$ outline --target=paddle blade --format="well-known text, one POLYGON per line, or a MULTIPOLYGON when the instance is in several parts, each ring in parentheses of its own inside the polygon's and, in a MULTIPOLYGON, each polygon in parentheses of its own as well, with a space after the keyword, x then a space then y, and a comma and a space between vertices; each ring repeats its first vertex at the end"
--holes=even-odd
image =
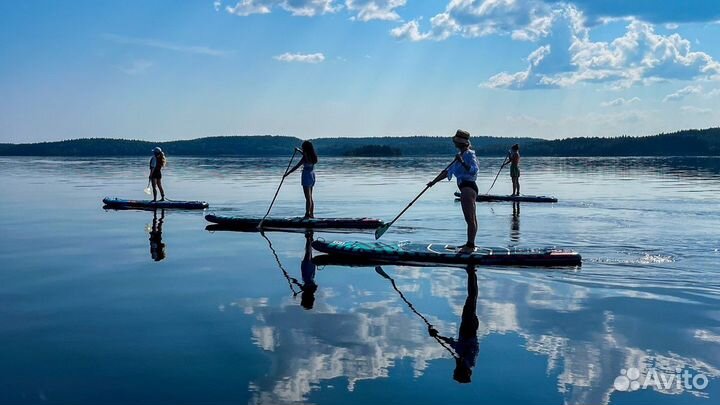
POLYGON ((383 277, 387 279, 391 279, 389 275, 386 273, 384 271, 381 266, 376 266, 375 269, 376 272, 383 277))
POLYGON ((389 224, 384 224, 379 227, 375 230, 375 238, 376 240, 383 236, 384 233, 388 230, 392 223, 387 223, 389 224))

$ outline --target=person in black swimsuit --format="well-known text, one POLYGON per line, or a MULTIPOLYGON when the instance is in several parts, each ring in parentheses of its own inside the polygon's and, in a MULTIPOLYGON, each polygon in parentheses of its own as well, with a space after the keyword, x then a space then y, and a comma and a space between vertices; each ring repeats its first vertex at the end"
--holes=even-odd
POLYGON ((150 160, 149 166, 150 170, 149 179, 152 185, 153 197, 153 201, 157 201, 157 189, 159 189, 161 196, 161 201, 165 201, 165 195, 161 180, 162 178, 162 169, 166 163, 166 157, 160 147, 155 147, 153 150, 153 156, 150 160))

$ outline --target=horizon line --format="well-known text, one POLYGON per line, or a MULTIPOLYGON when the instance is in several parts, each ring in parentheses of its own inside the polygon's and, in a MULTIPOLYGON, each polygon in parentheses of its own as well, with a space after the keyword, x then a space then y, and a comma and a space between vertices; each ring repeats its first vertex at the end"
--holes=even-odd
MULTIPOLYGON (((438 138, 447 137, 452 139, 452 135, 394 135, 340 136, 321 136, 308 138, 304 138, 294 135, 270 134, 238 134, 234 135, 210 135, 191 138, 182 138, 167 140, 151 140, 128 138, 104 137, 89 137, 71 138, 59 140, 51 140, 21 143, 7 142, 0 142, 0 144, 11 145, 28 145, 48 143, 56 143, 83 140, 105 140, 128 141, 154 143, 163 143, 189 141, 212 138, 249 137, 283 137, 312 140, 325 139, 356 139, 379 138, 408 138, 415 137, 438 138)), ((474 135, 475 138, 498 138, 517 139, 521 138, 537 140, 552 141, 557 141, 571 139, 614 139, 623 137, 636 138, 641 138, 678 133, 689 131, 700 131, 720 128, 720 126, 715 127, 699 128, 688 128, 670 132, 663 132, 646 135, 630 135, 592 136, 579 136, 558 138, 552 139, 534 136, 481 135, 474 135)))

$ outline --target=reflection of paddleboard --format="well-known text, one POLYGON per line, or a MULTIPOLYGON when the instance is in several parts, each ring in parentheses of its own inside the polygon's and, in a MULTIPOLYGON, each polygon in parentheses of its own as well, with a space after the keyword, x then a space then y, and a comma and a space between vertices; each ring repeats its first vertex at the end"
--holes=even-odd
MULTIPOLYGON (((542 196, 522 195, 518 196, 504 195, 496 195, 482 194, 477 196, 477 202, 500 201, 508 201, 527 202, 550 203, 554 203, 559 202, 557 198, 550 196, 542 196)), ((455 197, 460 197, 460 192, 455 192, 455 197)))
MULTIPOLYGON (((267 218, 263 221, 262 228, 289 229, 374 229, 384 224, 382 220, 367 218, 311 218, 305 219, 301 217, 290 217, 286 218, 267 218)), ((261 222, 262 218, 256 217, 241 217, 219 216, 211 214, 205 217, 207 221, 221 225, 241 229, 255 229, 261 222)))
POLYGON ((315 250, 345 259, 356 259, 360 261, 376 261, 386 263, 430 263, 453 264, 538 266, 544 267, 559 266, 581 266, 581 255, 575 252, 556 249, 485 248, 478 248, 474 253, 460 253, 459 247, 445 244, 391 243, 378 242, 336 241, 329 242, 317 240, 312 245, 315 250))
POLYGON ((163 208, 164 209, 201 209, 208 208, 208 203, 203 201, 172 201, 168 200, 164 201, 140 200, 130 200, 106 197, 103 201, 107 208, 118 208, 157 209, 163 208))

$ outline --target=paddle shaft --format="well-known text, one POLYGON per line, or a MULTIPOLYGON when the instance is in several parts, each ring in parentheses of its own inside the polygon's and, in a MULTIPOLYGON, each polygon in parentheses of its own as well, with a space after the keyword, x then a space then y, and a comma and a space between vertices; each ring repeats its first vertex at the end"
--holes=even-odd
POLYGON ((261 229, 265 219, 266 219, 270 212, 278 195, 283 183, 287 173, 291 166, 295 156, 297 152, 297 148, 295 148, 292 155, 287 167, 283 175, 279 185, 277 189, 270 205, 266 213, 259 223, 257 229, 261 229))
POLYGON ((294 296, 300 293, 302 291, 295 291, 293 284, 297 285, 299 288, 303 288, 297 281, 297 280, 290 276, 288 272, 284 267, 281 262, 279 257, 272 244, 271 240, 266 236, 264 232, 260 232, 261 236, 267 241, 270 249, 276 261, 278 266, 282 272, 294 296))
MULTIPOLYGON (((491 186, 485 194, 488 194, 494 186, 501 172, 505 165, 505 162, 503 162, 491 186)), ((507 154, 505 158, 506 160, 508 156, 509 158, 509 152, 508 155, 507 154)))
MULTIPOLYGON (((432 185, 426 185, 426 186, 408 205, 389 223, 384 227, 387 229, 393 224, 412 206, 428 189, 432 187, 432 185)), ((452 161, 443 171, 443 172, 449 169, 455 162, 455 160, 452 161)))
MULTIPOLYGON (((429 322, 427 318, 416 310, 414 306, 404 295, 399 289, 396 284, 394 279, 384 272, 381 266, 376 266, 376 272, 386 279, 390 280, 391 284, 393 288, 399 295, 402 300, 403 300, 413 313, 423 320, 423 321, 427 326, 429 330, 435 327, 429 322)), ((443 341, 436 336, 431 335, 434 339, 454 357, 457 358, 457 356, 454 351, 447 346, 443 341)))

